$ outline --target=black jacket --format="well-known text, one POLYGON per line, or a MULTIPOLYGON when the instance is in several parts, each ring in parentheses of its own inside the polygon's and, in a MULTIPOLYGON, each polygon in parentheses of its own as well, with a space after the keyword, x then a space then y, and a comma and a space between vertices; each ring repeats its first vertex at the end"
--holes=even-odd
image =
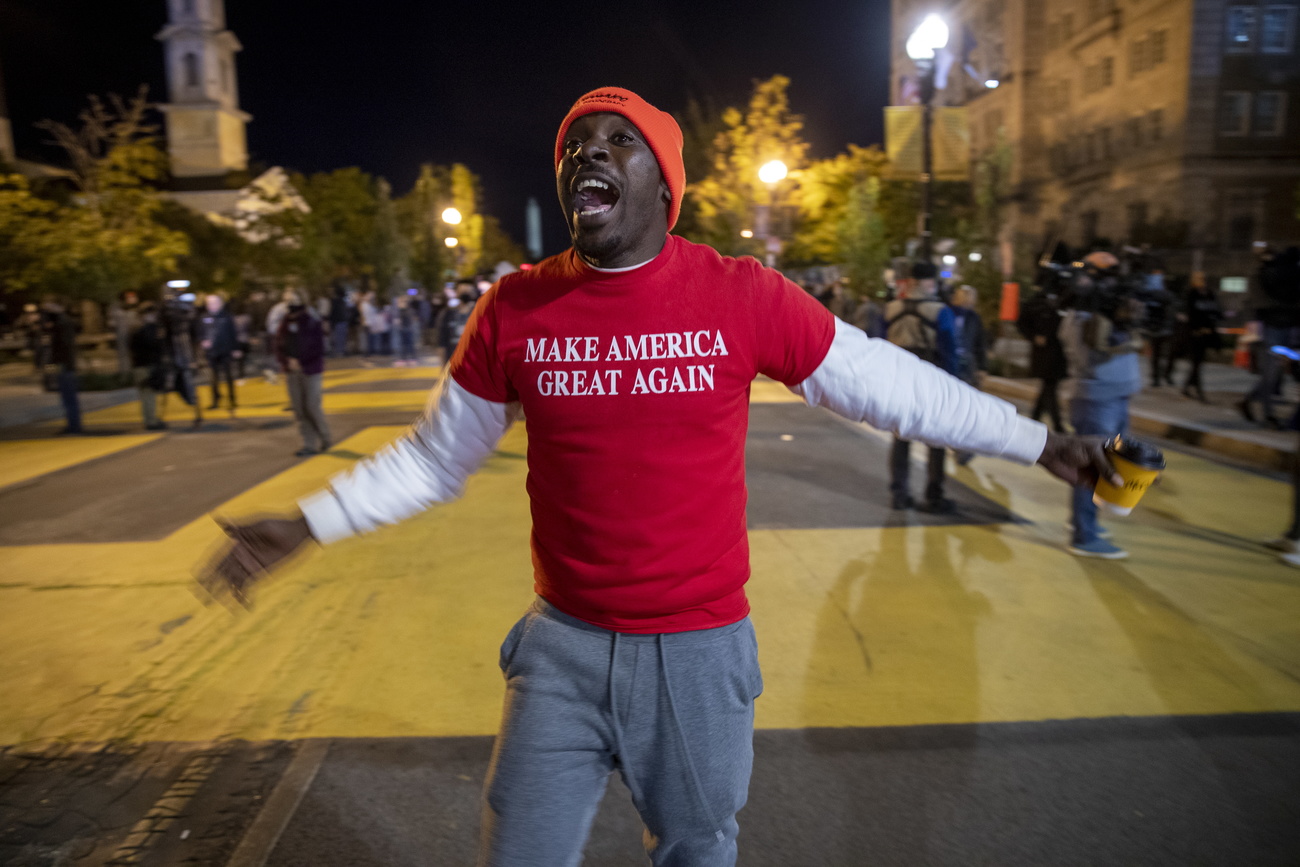
POLYGON ((219 358, 231 355, 238 347, 237 331, 232 317, 228 310, 224 308, 215 314, 205 311, 200 314, 196 322, 197 339, 205 354, 211 358, 219 358), (210 342, 207 346, 203 346, 203 342, 210 342))
POLYGON ((1022 305, 1017 326, 1022 335, 1031 341, 1030 374, 1041 379, 1058 380, 1068 377, 1068 362, 1058 335, 1061 319, 1055 304, 1045 293, 1040 292, 1030 298, 1022 305))

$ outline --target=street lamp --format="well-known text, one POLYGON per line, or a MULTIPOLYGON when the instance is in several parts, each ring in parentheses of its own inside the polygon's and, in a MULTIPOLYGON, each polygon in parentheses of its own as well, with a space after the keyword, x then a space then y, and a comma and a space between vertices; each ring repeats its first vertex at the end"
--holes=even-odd
POLYGON ((449 225, 459 225, 462 221, 462 215, 455 207, 448 207, 441 214, 442 220, 449 225))
POLYGON ((915 63, 920 76, 920 92, 922 107, 922 171, 921 175, 922 195, 921 258, 926 264, 931 264, 932 240, 932 121, 933 102, 935 87, 935 58, 937 51, 947 45, 949 34, 947 25, 940 16, 932 13, 926 17, 906 41, 906 52, 915 63))
POLYGON ((759 167, 758 176, 760 181, 767 185, 769 193, 769 201, 766 207, 759 207, 759 224, 766 241, 766 263, 768 267, 775 267, 777 250, 781 244, 774 229, 774 223, 776 195, 776 185, 788 176, 788 168, 782 160, 772 160, 759 167))
POLYGON ((459 242, 457 237, 453 236, 449 236, 444 239, 445 245, 449 248, 453 248, 457 246, 459 242))
POLYGON ((771 186, 786 178, 788 174, 788 169, 785 163, 779 160, 773 160, 764 164, 759 170, 759 179, 764 183, 771 186))

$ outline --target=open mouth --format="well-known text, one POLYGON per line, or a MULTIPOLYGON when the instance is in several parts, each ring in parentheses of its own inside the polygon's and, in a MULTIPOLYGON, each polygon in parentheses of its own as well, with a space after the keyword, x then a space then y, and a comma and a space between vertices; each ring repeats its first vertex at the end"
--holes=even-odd
POLYGON ((612 210, 619 198, 619 193, 613 185, 599 178, 587 177, 576 181, 573 208, 579 217, 586 217, 604 214, 612 210))

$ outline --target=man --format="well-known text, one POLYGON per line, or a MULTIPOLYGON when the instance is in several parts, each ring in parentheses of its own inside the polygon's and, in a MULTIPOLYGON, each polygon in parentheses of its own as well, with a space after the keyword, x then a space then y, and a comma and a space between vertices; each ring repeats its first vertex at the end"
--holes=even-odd
POLYGON ((304 302, 300 294, 294 290, 286 290, 284 300, 288 306, 275 341, 278 359, 284 373, 293 411, 303 439, 303 445, 295 454, 301 458, 330 449, 330 434, 322 406, 322 382, 325 352, 325 334, 321 320, 304 302))
MULTIPOLYGON (((981 377, 987 372, 987 348, 983 323, 975 308, 978 298, 977 290, 969 285, 962 285, 953 292, 950 304, 939 314, 938 327, 940 367, 970 385, 977 388, 981 386, 981 377)), ((971 452, 959 451, 956 456, 957 462, 964 467, 974 457, 971 452)))
POLYGON ((242 353, 239 348, 238 334, 233 318, 225 307, 224 299, 218 294, 208 294, 205 299, 205 309, 197 324, 199 342, 211 372, 212 400, 209 409, 218 409, 220 404, 220 384, 223 377, 226 382, 230 408, 233 413, 236 407, 233 360, 242 353))
MULTIPOLYGON (((1143 302, 1122 292, 1118 280, 1118 259, 1103 250, 1085 256, 1085 270, 1077 279, 1071 309, 1061 323, 1061 336, 1076 386, 1070 406, 1071 422, 1077 433, 1107 438, 1127 433, 1130 397, 1142 390, 1142 380, 1138 356, 1143 344, 1136 327, 1144 310, 1143 302)), ((1077 486, 1071 493, 1071 540, 1067 549, 1076 556, 1109 559, 1127 559, 1128 552, 1106 539, 1107 532, 1098 523, 1098 510, 1091 491, 1077 486)))
POLYGON ((65 415, 65 426, 61 434, 82 434, 82 426, 79 399, 79 383, 77 369, 77 328, 75 322, 66 313, 62 304, 50 298, 44 303, 42 313, 42 327, 48 340, 50 361, 58 366, 57 385, 65 415))
POLYGON ((145 429, 150 431, 167 429, 167 424, 158 417, 156 401, 158 392, 166 392, 166 342, 156 307, 149 302, 138 307, 139 325, 129 336, 129 346, 134 382, 138 390, 145 429))
POLYGON ((1031 297, 1022 307, 1017 322, 1017 327, 1021 334, 1030 341, 1030 375, 1041 380, 1040 389, 1029 416, 1036 421, 1047 415, 1056 433, 1064 433, 1059 403, 1059 384, 1068 376, 1068 363, 1058 334, 1061 322, 1055 273, 1047 272, 1042 289, 1031 297))
POLYGON ((744 447, 750 382, 759 371, 787 384, 809 402, 925 440, 1044 465, 1070 480, 1108 469, 1099 443, 1055 436, 1003 403, 840 321, 779 273, 666 234, 676 220, 685 186, 681 133, 673 119, 626 89, 606 88, 581 97, 561 124, 554 151, 558 191, 574 247, 526 271, 503 277, 481 301, 426 411, 408 435, 303 502, 299 515, 224 528, 235 542, 204 578, 207 587, 243 599, 256 579, 310 539, 323 543, 394 522, 456 496, 522 409, 528 429, 536 603, 504 640, 500 661, 508 683, 505 713, 486 787, 481 863, 487 865, 576 865, 611 769, 620 768, 646 825, 648 854, 656 865, 730 865, 736 861, 737 812, 745 802, 752 759, 753 702, 762 687, 744 588, 749 572, 745 522, 744 447))
POLYGON ((1274 346, 1290 347, 1300 344, 1300 248, 1291 247, 1279 254, 1266 245, 1257 247, 1260 263, 1258 278, 1258 290, 1263 299, 1255 312, 1261 337, 1258 344, 1257 359, 1260 373, 1256 384, 1236 406, 1247 420, 1256 422, 1253 404, 1258 403, 1261 407, 1264 424, 1280 430, 1283 426, 1273 413, 1273 406, 1285 369, 1285 361, 1271 351, 1274 346))
MULTIPOLYGON (((913 282, 900 297, 886 305, 886 339, 932 365, 940 362, 939 349, 941 344, 953 345, 950 321, 942 324, 948 332, 940 336, 940 317, 946 308, 936 293, 936 270, 931 263, 919 262, 913 267, 913 282)), ((895 510, 910 510, 915 504, 910 491, 910 464, 911 440, 900 436, 896 433, 892 445, 890 461, 891 508, 895 510)), ((944 496, 946 449, 931 443, 928 449, 927 474, 924 510, 937 514, 949 513, 955 510, 955 504, 944 496)))

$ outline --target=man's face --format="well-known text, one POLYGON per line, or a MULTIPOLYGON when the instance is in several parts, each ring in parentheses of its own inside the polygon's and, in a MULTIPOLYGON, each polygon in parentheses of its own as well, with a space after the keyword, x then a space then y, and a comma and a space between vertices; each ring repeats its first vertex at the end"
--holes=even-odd
POLYGON ((206 309, 211 313, 214 314, 220 311, 223 305, 222 299, 218 296, 214 295, 208 295, 205 300, 206 309))
POLYGON ((593 113, 577 118, 566 132, 561 163, 557 172, 557 191, 575 247, 587 260, 601 267, 623 267, 652 259, 662 247, 667 231, 667 208, 671 197, 656 159, 644 136, 631 121, 616 113, 593 113))

